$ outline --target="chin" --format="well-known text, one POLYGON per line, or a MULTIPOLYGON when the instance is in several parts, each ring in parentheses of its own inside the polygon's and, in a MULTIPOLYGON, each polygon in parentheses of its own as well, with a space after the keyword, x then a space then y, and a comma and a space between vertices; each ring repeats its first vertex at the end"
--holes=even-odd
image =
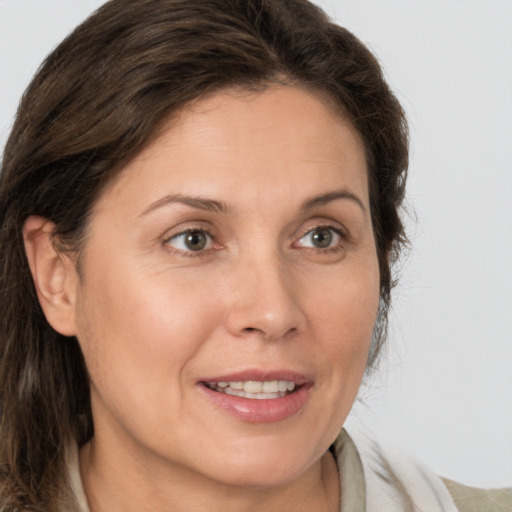
POLYGON ((226 444, 221 445, 217 444, 221 451, 207 456, 208 463, 200 468, 203 474, 208 473, 210 478, 221 481, 225 484, 240 487, 252 487, 267 488, 283 486, 296 479, 317 463, 328 448, 327 445, 325 449, 313 446, 308 450, 303 450, 306 445, 303 439, 298 440, 296 436, 290 435, 285 439, 281 436, 268 435, 255 438, 245 438, 226 444), (223 469, 219 475, 219 468, 223 469), (299 445, 303 448, 298 450, 299 445))
POLYGON ((216 479, 221 481, 226 485, 242 488, 275 488, 284 486, 293 481, 308 470, 311 464, 306 464, 300 461, 286 460, 277 460, 277 458, 269 458, 256 461, 248 461, 244 464, 224 466, 221 478, 219 478, 218 469, 215 471, 216 479))

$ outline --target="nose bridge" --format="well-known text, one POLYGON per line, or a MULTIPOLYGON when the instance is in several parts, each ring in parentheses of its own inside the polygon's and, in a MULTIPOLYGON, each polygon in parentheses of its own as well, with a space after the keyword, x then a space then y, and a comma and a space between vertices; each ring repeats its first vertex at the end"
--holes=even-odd
POLYGON ((254 250, 249 253, 241 255, 237 262, 232 281, 232 300, 228 320, 228 329, 238 336, 256 332, 267 339, 279 339, 287 334, 300 328, 303 320, 301 310, 297 298, 295 282, 292 270, 283 259, 276 248, 264 248, 260 246, 258 250, 254 250))

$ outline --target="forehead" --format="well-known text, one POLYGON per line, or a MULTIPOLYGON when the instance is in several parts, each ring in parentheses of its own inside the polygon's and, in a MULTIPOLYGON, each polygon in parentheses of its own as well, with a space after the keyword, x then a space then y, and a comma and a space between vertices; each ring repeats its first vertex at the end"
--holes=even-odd
POLYGON ((316 188, 339 188, 340 184, 348 187, 367 201, 367 174, 365 153, 361 138, 354 128, 321 96, 309 91, 289 86, 273 86, 263 91, 227 90, 215 93, 187 105, 165 125, 157 138, 131 161, 121 172, 110 188, 116 195, 125 194, 131 189, 134 196, 128 201, 133 204, 143 197, 153 201, 160 192, 205 195, 249 196, 256 193, 288 196, 290 189, 302 189, 307 183, 316 188))

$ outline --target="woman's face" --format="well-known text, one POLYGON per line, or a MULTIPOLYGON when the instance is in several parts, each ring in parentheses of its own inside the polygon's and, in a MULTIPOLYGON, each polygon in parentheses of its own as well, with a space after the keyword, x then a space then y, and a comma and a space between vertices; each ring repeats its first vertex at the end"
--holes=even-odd
POLYGON ((338 433, 354 401, 364 371, 379 300, 379 272, 371 221, 364 148, 354 130, 313 94, 293 87, 274 86, 261 93, 220 92, 185 108, 155 142, 137 156, 104 193, 94 208, 82 263, 83 274, 76 301, 76 331, 90 375, 96 446, 119 461, 136 460, 139 468, 176 468, 230 484, 271 486, 293 480, 318 462, 338 433))

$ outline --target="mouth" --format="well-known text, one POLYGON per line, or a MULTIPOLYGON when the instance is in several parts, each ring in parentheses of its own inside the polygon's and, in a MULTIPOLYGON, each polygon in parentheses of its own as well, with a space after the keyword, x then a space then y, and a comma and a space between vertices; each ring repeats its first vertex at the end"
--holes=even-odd
POLYGON ((242 372, 202 379, 198 383, 204 395, 210 402, 231 415, 245 422, 254 423, 264 423, 281 421, 297 414, 308 402, 313 383, 312 379, 291 371, 273 371, 250 370, 242 372))
POLYGON ((249 380, 245 381, 235 381, 203 382, 205 386, 213 391, 243 398, 260 400, 269 399, 275 399, 282 398, 297 391, 301 387, 296 382, 288 380, 274 380, 266 381, 249 380))

